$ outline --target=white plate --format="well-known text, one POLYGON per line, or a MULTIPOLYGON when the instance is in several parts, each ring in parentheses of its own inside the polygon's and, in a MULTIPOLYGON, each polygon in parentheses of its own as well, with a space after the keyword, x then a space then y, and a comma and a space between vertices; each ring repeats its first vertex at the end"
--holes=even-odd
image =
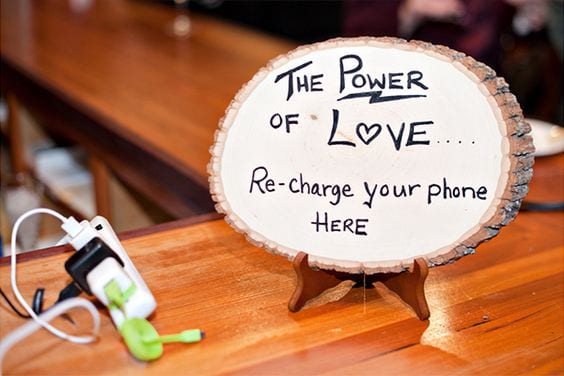
POLYGON ((564 151, 564 128, 558 126, 550 123, 534 119, 524 119, 530 124, 532 129, 531 132, 536 150, 535 153, 536 156, 546 156, 556 154, 564 151))

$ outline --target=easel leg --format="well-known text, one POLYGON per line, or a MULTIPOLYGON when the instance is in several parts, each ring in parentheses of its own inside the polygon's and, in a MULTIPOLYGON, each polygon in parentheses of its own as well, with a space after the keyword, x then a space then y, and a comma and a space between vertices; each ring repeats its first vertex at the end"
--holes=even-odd
POLYGON ((414 260, 413 270, 394 275, 382 282, 387 288, 394 292, 406 303, 414 310, 420 320, 425 320, 429 318, 430 314, 424 291, 424 283, 428 274, 428 267, 424 259, 420 258, 414 260))
POLYGON ((309 300, 319 295, 324 291, 329 288, 336 286, 343 281, 322 270, 317 271, 310 269, 308 262, 308 255, 303 252, 299 252, 295 257, 293 261, 293 267, 297 277, 296 287, 292 295, 288 304, 289 311, 295 312, 299 311, 305 304, 309 300))

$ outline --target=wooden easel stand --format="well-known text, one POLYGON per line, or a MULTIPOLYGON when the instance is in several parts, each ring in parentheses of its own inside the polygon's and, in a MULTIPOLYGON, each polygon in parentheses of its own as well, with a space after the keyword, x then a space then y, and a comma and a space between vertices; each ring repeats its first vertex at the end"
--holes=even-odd
POLYGON ((293 260, 293 266, 297 276, 297 284, 288 304, 289 311, 297 312, 311 299, 320 295, 323 291, 336 286, 343 281, 351 280, 360 286, 366 284, 367 288, 377 282, 381 282, 414 310, 420 320, 429 319, 430 313, 424 292, 424 283, 428 274, 428 267, 424 259, 420 258, 414 260, 411 270, 399 273, 355 274, 321 269, 315 270, 310 267, 308 261, 308 254, 300 251, 293 260))

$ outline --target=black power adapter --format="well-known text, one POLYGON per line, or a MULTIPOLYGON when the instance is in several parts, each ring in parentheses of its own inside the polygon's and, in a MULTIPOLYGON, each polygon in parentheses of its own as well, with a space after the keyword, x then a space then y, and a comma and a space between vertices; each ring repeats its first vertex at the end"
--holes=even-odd
POLYGON ((79 287, 88 294, 93 295, 87 283, 87 275, 106 258, 111 257, 116 259, 123 268, 124 263, 120 258, 111 248, 98 237, 94 237, 82 248, 73 254, 65 263, 65 269, 79 287))

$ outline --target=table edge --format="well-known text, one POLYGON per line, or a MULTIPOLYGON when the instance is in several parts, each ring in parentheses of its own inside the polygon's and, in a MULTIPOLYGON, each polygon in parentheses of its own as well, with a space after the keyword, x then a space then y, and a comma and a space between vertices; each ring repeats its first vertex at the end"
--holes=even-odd
MULTIPOLYGON (((216 220, 223 218, 223 215, 216 213, 210 213, 172 221, 132 230, 125 231, 118 234, 120 240, 126 240, 154 234, 160 232, 182 228, 216 220)), ((34 250, 19 254, 16 256, 17 262, 23 262, 55 255, 72 251, 72 247, 68 244, 55 246, 34 250)), ((0 259, 0 266, 2 266, 10 264, 10 256, 2 256, 0 259)))

